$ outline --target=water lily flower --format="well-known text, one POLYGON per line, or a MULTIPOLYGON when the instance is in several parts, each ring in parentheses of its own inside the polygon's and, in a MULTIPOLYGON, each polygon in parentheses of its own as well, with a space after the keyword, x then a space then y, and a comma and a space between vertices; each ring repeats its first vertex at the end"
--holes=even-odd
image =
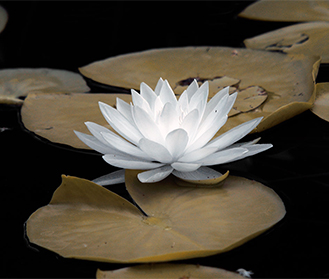
MULTIPOLYGON (((138 178, 141 182, 148 183, 157 182, 172 174, 179 178, 191 180, 200 180, 213 179, 223 175, 207 166, 227 163, 245 158, 271 148, 272 144, 256 144, 257 140, 245 143, 234 144, 257 126, 262 118, 258 118, 244 123, 213 139, 218 130, 227 122, 229 110, 230 112, 238 93, 229 94, 229 87, 222 89, 208 102, 209 86, 207 80, 200 87, 195 79, 177 99, 167 80, 160 78, 154 90, 144 83, 141 84, 139 93, 131 89, 132 103, 128 104, 117 97, 116 109, 99 101, 100 110, 107 121, 117 133, 95 123, 89 122, 85 123, 92 135, 90 135, 75 131, 76 135, 89 147, 103 154, 103 159, 108 163, 118 168, 146 170, 138 174, 138 178)), ((119 171, 101 178, 94 182, 103 185, 124 182, 123 171, 119 171)))

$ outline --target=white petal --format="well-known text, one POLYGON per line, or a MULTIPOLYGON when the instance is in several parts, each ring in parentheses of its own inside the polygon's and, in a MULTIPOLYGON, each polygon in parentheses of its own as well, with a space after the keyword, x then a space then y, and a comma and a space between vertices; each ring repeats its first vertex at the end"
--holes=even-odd
POLYGON ((158 120, 158 117, 160 117, 160 115, 163 109, 164 105, 161 100, 159 96, 155 99, 155 100, 153 112, 153 118, 157 124, 158 120))
POLYGON ((186 93, 188 97, 188 98, 189 103, 192 97, 196 92, 199 88, 199 87, 198 83, 196 79, 195 78, 192 82, 184 92, 186 92, 186 93))
POLYGON ((188 107, 189 102, 188 95, 187 96, 186 89, 180 96, 178 100, 178 104, 180 108, 182 111, 186 111, 188 107))
POLYGON ((162 145, 158 143, 145 138, 142 138, 139 143, 139 146, 141 150, 142 150, 150 157, 154 160, 163 163, 171 163, 172 161, 172 157, 169 151, 162 145))
MULTIPOLYGON (((224 113, 227 111, 223 109, 226 105, 228 101, 229 96, 227 95, 225 95, 217 104, 213 109, 212 111, 209 111, 207 117, 203 119, 198 130, 198 134, 202 134, 211 127, 214 123, 215 122, 219 120, 223 117, 226 117, 227 113, 224 113)), ((220 128, 219 126, 218 130, 220 128)))
POLYGON ((164 179, 172 173, 173 169, 171 166, 165 165, 165 166, 148 171, 143 172, 138 174, 138 179, 143 183, 152 183, 160 181, 164 179))
POLYGON ((260 117, 244 123, 240 125, 235 127, 223 134, 211 141, 207 146, 210 147, 217 147, 219 151, 220 150, 225 148, 229 146, 239 140, 255 128, 259 123, 262 119, 262 117, 260 117))
POLYGON ((177 176, 179 178, 189 180, 203 180, 214 179, 219 177, 223 175, 219 172, 208 167, 201 167, 196 170, 191 172, 180 172, 175 170, 173 171, 173 175, 177 176))
POLYGON ((108 132, 102 132, 101 134, 103 137, 106 142, 107 140, 108 145, 112 146, 113 148, 118 150, 129 155, 148 160, 151 160, 151 158, 136 146, 128 142, 124 139, 110 131, 108 132))
POLYGON ((129 121, 132 123, 133 123, 133 119, 131 113, 131 105, 122 100, 123 99, 117 98, 116 101, 116 107, 119 112, 129 121))
POLYGON ((143 98, 148 102, 149 106, 153 111, 154 107, 155 100, 157 96, 155 93, 146 83, 142 82, 140 86, 140 93, 143 98))
POLYGON ((156 142, 159 142, 160 144, 164 144, 164 139, 162 136, 161 132, 158 127, 149 115, 142 109, 137 106, 133 106, 133 117, 136 124, 140 132, 144 137, 156 142))
POLYGON ((126 155, 119 155, 107 154, 103 156, 103 158, 107 163, 120 168, 129 169, 141 169, 139 170, 152 169, 157 168, 162 166, 165 164, 156 163, 148 161, 139 160, 139 159, 132 156, 126 155))
POLYGON ((104 175, 93 180, 91 181, 99 185, 103 186, 108 185, 112 185, 122 183, 126 182, 125 181, 125 171, 124 169, 120 169, 120 170, 104 175))
POLYGON ((99 103, 100 109, 103 115, 107 121, 117 133, 118 133, 123 137, 135 144, 137 144, 142 136, 142 135, 134 125, 130 122, 118 111, 112 107, 104 103, 100 102, 99 103))
POLYGON ((223 98, 227 95, 228 97, 229 93, 229 86, 221 90, 213 96, 207 104, 206 107, 204 114, 204 118, 207 117, 210 112, 215 110, 215 108, 222 99, 223 98))
POLYGON ((195 150, 186 154, 180 158, 179 157, 179 162, 193 162, 201 160, 204 158, 217 151, 217 149, 212 147, 208 148, 206 147, 204 148, 195 150))
POLYGON ((107 145, 107 143, 104 139, 101 134, 103 132, 110 132, 110 130, 105 127, 95 123, 91 122, 85 122, 85 124, 90 132, 91 132, 94 137, 95 137, 100 141, 106 145, 107 145))
POLYGON ((183 111, 187 110, 189 103, 193 95, 195 94, 199 87, 197 82, 195 78, 190 85, 189 85, 187 89, 183 91, 183 92, 180 96, 178 101, 179 105, 183 111))
POLYGON ((192 141, 197 132, 198 126, 199 121, 200 123, 200 115, 198 110, 197 109, 193 109, 195 110, 190 111, 185 117, 180 126, 183 129, 188 133, 189 139, 191 141, 192 141))
POLYGON ((146 114, 153 115, 153 113, 150 107, 148 102, 137 92, 133 89, 131 89, 131 93, 132 99, 134 106, 138 106, 148 113, 146 114))
POLYGON ((235 160, 249 151, 245 148, 232 148, 234 149, 229 149, 216 152, 201 160, 200 159, 200 163, 204 166, 214 165, 227 163, 235 160))
POLYGON ((209 90, 209 86, 208 81, 205 81, 195 93, 192 97, 189 104, 189 109, 192 110, 198 107, 199 107, 199 113, 201 113, 203 115, 207 102, 209 90))
POLYGON ((188 142, 188 135, 186 131, 182 129, 176 129, 168 134, 165 140, 166 142, 166 146, 173 158, 173 160, 177 160, 180 155, 184 152, 188 142))
POLYGON ((179 128, 179 116, 176 110, 172 104, 170 103, 166 103, 158 119, 158 126, 164 138, 166 137, 168 133, 178 128, 179 128))
POLYGON ((168 103, 168 102, 172 104, 175 109, 177 105, 177 99, 174 93, 167 80, 165 80, 160 92, 160 95, 159 95, 162 102, 164 104, 168 103))
POLYGON ((154 91, 157 96, 159 95, 164 82, 162 78, 160 77, 159 81, 158 81, 154 91))
POLYGON ((88 146, 96 151, 101 153, 104 154, 111 153, 116 154, 120 154, 122 153, 118 151, 103 143, 96 138, 96 137, 86 134, 76 131, 74 131, 78 138, 88 146))
POLYGON ((259 142, 261 138, 260 136, 259 138, 257 138, 253 140, 248 142, 236 143, 232 145, 231 145, 228 147, 226 148, 245 147, 250 146, 255 144, 259 142))
POLYGON ((186 152, 191 152, 195 150, 199 149, 205 146, 208 147, 213 147, 217 148, 216 146, 212 146, 206 145, 213 137, 220 128, 225 124, 227 120, 227 116, 223 117, 218 119, 216 118, 212 125, 202 134, 197 133, 197 138, 191 143, 189 143, 189 147, 187 148, 186 152))
POLYGON ((247 145, 242 146, 248 150, 248 152, 232 160, 227 162, 228 163, 234 161, 235 161, 246 158, 247 157, 255 155, 259 153, 267 150, 274 146, 271 144, 255 144, 257 145, 245 146, 247 145))
POLYGON ((197 170, 201 165, 201 162, 200 164, 192 163, 186 163, 176 162, 171 164, 171 166, 176 170, 182 172, 189 172, 197 170))

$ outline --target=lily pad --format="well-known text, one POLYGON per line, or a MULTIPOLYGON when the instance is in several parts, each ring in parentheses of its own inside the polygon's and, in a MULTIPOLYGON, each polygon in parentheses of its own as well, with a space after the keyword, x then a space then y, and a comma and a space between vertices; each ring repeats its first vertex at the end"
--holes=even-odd
POLYGON ((98 106, 98 100, 113 106, 116 104, 116 96, 130 103, 132 95, 122 94, 81 94, 77 93, 67 94, 37 94, 29 94, 25 100, 21 110, 22 121, 26 129, 30 130, 36 134, 53 142, 69 145, 76 148, 85 149, 90 149, 74 134, 73 130, 78 130, 85 133, 89 132, 84 123, 88 120, 97 123, 110 129, 112 129, 105 120, 98 106))
POLYGON ((96 277, 98 279, 132 278, 151 279, 157 278, 174 279, 180 278, 181 279, 198 278, 211 279, 218 278, 216 279, 225 278, 244 278, 244 277, 235 272, 231 272, 226 270, 217 268, 198 265, 184 264, 153 264, 151 265, 142 265, 117 269, 119 270, 107 271, 97 270, 96 277))
POLYGON ((312 112, 321 118, 327 121, 329 121, 329 83, 318 83, 316 86, 317 91, 316 96, 316 100, 315 100, 313 108, 311 110, 312 112))
POLYGON ((262 88, 267 92, 268 98, 261 106, 245 113, 241 113, 229 119, 227 123, 218 133, 222 133, 248 120, 263 116, 263 120, 255 131, 262 131, 280 123, 310 108, 314 99, 314 81, 318 71, 320 57, 297 55, 290 55, 265 51, 224 47, 184 47, 180 48, 155 49, 146 51, 122 55, 96 62, 80 68, 80 72, 85 76, 100 83, 118 87, 138 89, 142 81, 154 88, 160 76, 168 80, 172 88, 176 87, 187 81, 191 81, 195 78, 201 81, 208 80, 213 80, 219 77, 228 77, 232 79, 239 80, 238 89, 242 90, 252 86, 257 86, 262 88))
POLYGON ((121 197, 106 189, 85 179, 63 176, 63 181, 61 185, 55 192, 49 204, 41 208, 31 215, 26 224, 27 236, 31 242, 55 252, 64 257, 107 262, 127 263, 158 262, 207 256, 230 250, 255 237, 271 227, 285 216, 285 209, 281 200, 274 191, 257 182, 239 177, 229 176, 222 187, 209 188, 181 187, 176 184, 172 175, 157 184, 142 184, 137 178, 138 171, 126 171, 126 186, 128 191, 133 199, 147 215, 143 214, 138 208, 121 197))
POLYGON ((8 14, 6 10, 1 6, 0 7, 0 33, 4 30, 8 21, 8 14))
POLYGON ((282 51, 286 53, 301 53, 307 55, 317 55, 322 57, 321 63, 329 63, 329 51, 328 47, 329 41, 329 22, 312 22, 310 23, 303 23, 290 26, 270 32, 245 40, 244 43, 247 48, 274 51, 282 51))
POLYGON ((273 21, 292 22, 315 21, 329 21, 329 1, 302 0, 294 1, 290 0, 286 1, 259 0, 249 6, 243 11, 238 16, 254 20, 273 21))
POLYGON ((79 74, 64 70, 59 70, 44 68, 34 69, 23 68, 19 69, 8 69, 0 70, 0 103, 8 104, 21 105, 23 102, 22 98, 26 97, 30 93, 52 93, 59 92, 63 93, 70 92, 88 92, 90 90, 83 78, 79 74))

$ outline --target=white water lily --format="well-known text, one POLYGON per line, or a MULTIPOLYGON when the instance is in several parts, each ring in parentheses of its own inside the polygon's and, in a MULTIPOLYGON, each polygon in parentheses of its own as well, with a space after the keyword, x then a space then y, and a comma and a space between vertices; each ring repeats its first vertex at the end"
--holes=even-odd
MULTIPOLYGON (((209 87, 207 80, 200 87, 195 79, 181 95, 178 101, 167 80, 159 79, 154 92, 146 83, 141 83, 140 94, 132 89, 132 103, 128 104, 117 97, 116 109, 99 101, 100 110, 107 121, 117 134, 104 127, 92 122, 85 123, 92 135, 85 134, 75 131, 76 135, 89 147, 103 154, 103 158, 107 163, 120 168, 146 170, 138 175, 139 180, 146 183, 157 182, 172 174, 179 178, 191 180, 200 180, 213 179, 223 175, 207 166, 227 163, 247 157, 269 149, 272 144, 256 144, 257 140, 246 143, 234 144, 257 126, 262 118, 258 118, 244 123, 232 129, 216 138, 212 139, 217 132, 226 122, 230 111, 237 97, 237 93, 229 94, 229 87, 222 89, 207 103, 209 87)), ((124 182, 124 172, 120 171, 100 178, 94 181, 102 185, 124 182)))

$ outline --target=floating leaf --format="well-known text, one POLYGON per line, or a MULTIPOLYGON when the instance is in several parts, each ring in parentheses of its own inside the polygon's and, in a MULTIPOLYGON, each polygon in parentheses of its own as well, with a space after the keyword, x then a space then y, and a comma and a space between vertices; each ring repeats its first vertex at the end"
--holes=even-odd
POLYGON ((123 263, 156 262, 202 257, 230 250, 255 237, 271 227, 285 216, 285 209, 281 200, 274 191, 257 182, 238 177, 229 176, 222 187, 209 188, 181 187, 176 184, 172 176, 156 184, 142 184, 137 178, 137 171, 126 171, 126 183, 127 189, 131 196, 147 215, 146 217, 138 208, 114 193, 98 185, 83 179, 63 176, 63 181, 61 185, 55 192, 49 205, 41 208, 31 215, 27 222, 26 228, 28 237, 31 242, 55 252, 64 257, 98 261, 123 263))
POLYGON ((238 15, 242 17, 255 20, 274 21, 293 22, 314 21, 329 21, 329 2, 327 1, 302 0, 296 1, 291 0, 285 1, 259 0, 249 6, 243 11, 238 15))
POLYGON ((162 278, 169 279, 177 279, 202 278, 207 279, 234 278, 244 278, 244 277, 235 272, 231 272, 226 270, 217 268, 198 265, 184 264, 154 264, 150 265, 142 265, 123 268, 117 270, 109 271, 105 271, 97 270, 96 278, 99 279, 131 278, 138 279, 138 278, 145 279, 153 279, 157 278, 158 279, 162 278))
POLYGON ((8 69, 0 70, 0 103, 20 105, 24 102, 21 98, 26 96, 30 93, 48 93, 63 92, 61 93, 70 92, 86 92, 90 91, 81 75, 69 71, 44 68, 36 69, 29 69, 8 69))
POLYGON ((108 128, 111 128, 102 115, 97 102, 101 101, 113 106, 116 104, 116 96, 129 102, 131 101, 131 96, 126 94, 75 94, 71 94, 29 94, 25 100, 21 111, 22 121, 27 129, 42 137, 54 142, 64 144, 83 149, 90 149, 74 134, 73 130, 77 130, 85 133, 89 132, 84 123, 88 120, 99 124, 108 128))
MULTIPOLYGON (((314 83, 320 63, 319 57, 300 55, 294 55, 247 49, 236 49, 220 47, 189 47, 185 48, 160 49, 119 56, 91 64, 81 69, 82 73, 99 82, 103 82, 118 87, 139 88, 141 82, 145 82, 154 88, 160 76, 167 79, 175 86, 183 86, 195 78, 201 82, 205 79, 214 83, 225 81, 225 85, 232 84, 235 90, 245 95, 243 102, 238 102, 241 108, 237 107, 230 112, 230 116, 227 122, 215 136, 223 133, 244 122, 260 117, 264 117, 261 123, 255 128, 254 132, 259 132, 274 126, 312 107, 315 96, 315 87, 314 83), (261 94, 255 95, 259 89, 261 94)), ((104 94, 90 94, 85 96, 81 94, 72 94, 68 97, 64 95, 52 96, 30 95, 22 107, 22 120, 26 128, 51 141, 66 144, 78 148, 90 149, 76 137, 72 130, 76 130, 88 133, 83 123, 87 121, 92 121, 104 126, 106 122, 101 115, 98 105, 99 100, 114 106, 116 97, 125 96, 130 103, 130 95, 115 94, 111 96, 104 94)))
POLYGON ((1 6, 0 7, 0 33, 4 30, 8 21, 8 14, 6 10, 1 6))
POLYGON ((321 118, 327 121, 329 121, 329 83, 318 83, 316 86, 317 91, 316 93, 316 97, 313 108, 311 110, 312 112, 321 118))
POLYGON ((301 53, 307 55, 316 55, 322 57, 321 63, 329 63, 329 51, 328 47, 329 41, 329 22, 312 22, 310 23, 303 23, 290 26, 270 32, 245 40, 244 43, 247 48, 274 51, 282 51, 286 53, 301 53))
POLYGON ((263 120, 256 130, 261 131, 271 127, 308 109, 312 106, 312 97, 314 92, 314 82, 319 66, 319 57, 312 57, 301 55, 288 55, 265 51, 224 47, 185 47, 177 48, 156 49, 113 57, 105 60, 96 62, 80 68, 80 72, 85 76, 95 81, 109 85, 118 87, 138 89, 142 81, 154 88, 160 76, 168 80, 172 88, 187 84, 195 78, 200 81, 213 80, 219 77, 227 77, 240 81, 238 85, 239 91, 252 86, 257 86, 262 88, 267 92, 268 98, 260 107, 246 113, 242 113, 230 118, 227 124, 218 133, 222 133, 243 122, 257 117, 264 116, 263 120))

